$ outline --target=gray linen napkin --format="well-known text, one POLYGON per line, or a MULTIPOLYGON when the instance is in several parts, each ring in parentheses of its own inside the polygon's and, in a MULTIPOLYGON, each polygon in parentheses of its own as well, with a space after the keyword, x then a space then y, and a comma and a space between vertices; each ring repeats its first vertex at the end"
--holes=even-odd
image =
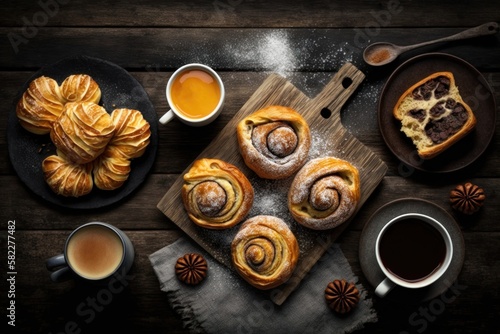
POLYGON ((262 292, 251 286, 234 272, 215 260, 197 245, 183 237, 182 238, 150 255, 149 258, 160 283, 161 290, 166 292, 173 309, 181 316, 185 327, 194 333, 301 333, 348 333, 361 328, 366 322, 377 322, 377 316, 371 300, 361 284, 356 284, 361 296, 360 302, 354 310, 346 316, 339 316, 329 309, 324 299, 324 290, 330 281, 343 278, 351 282, 358 282, 338 244, 334 244, 323 256, 302 281, 298 287, 280 307, 269 299, 269 292, 262 292), (198 286, 188 286, 177 279, 174 268, 177 259, 185 254, 194 252, 202 254, 206 258, 208 265, 207 278, 198 286))

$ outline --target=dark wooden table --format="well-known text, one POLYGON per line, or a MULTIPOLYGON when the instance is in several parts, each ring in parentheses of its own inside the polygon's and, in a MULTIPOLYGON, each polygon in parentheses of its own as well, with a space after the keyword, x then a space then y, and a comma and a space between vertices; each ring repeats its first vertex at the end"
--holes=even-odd
POLYGON ((281 73, 309 96, 315 96, 343 63, 350 61, 367 75, 365 81, 342 110, 342 122, 347 129, 378 155, 389 167, 385 178, 338 240, 354 271, 373 299, 379 322, 366 325, 366 332, 393 333, 407 332, 486 333, 499 332, 500 296, 499 280, 500 272, 500 208, 498 194, 500 183, 500 137, 497 116, 496 133, 483 155, 467 168, 451 173, 402 172, 402 165, 382 140, 377 121, 377 102, 384 83, 399 64, 417 54, 436 51, 452 54, 469 62, 481 72, 493 90, 497 105, 500 101, 500 35, 427 47, 401 56, 395 64, 375 69, 364 64, 361 57, 363 49, 371 42, 386 40, 399 44, 408 44, 449 35, 489 21, 500 21, 500 6, 497 0, 476 1, 350 1, 346 2, 312 1, 295 4, 290 1, 224 0, 198 2, 180 1, 152 1, 137 2, 63 0, 15 1, 0 2, 0 77, 0 114, 1 264, 1 293, 2 325, 7 326, 9 301, 15 300, 15 329, 23 333, 46 332, 73 332, 72 321, 83 332, 94 333, 109 325, 136 333, 182 333, 182 323, 163 294, 147 256, 177 239, 184 234, 155 207, 179 175, 222 129, 268 75, 273 72, 281 73), (34 72, 63 58, 77 55, 86 55, 108 60, 126 69, 145 87, 159 117, 168 109, 164 92, 167 79, 175 69, 188 62, 203 62, 220 72, 227 91, 226 105, 220 117, 210 125, 197 130, 175 121, 160 127, 158 153, 150 175, 132 195, 113 205, 96 210, 71 210, 52 205, 37 197, 21 182, 11 164, 7 149, 6 132, 7 120, 22 86, 34 72), (436 300, 417 305, 404 305, 375 297, 372 287, 363 275, 358 255, 359 238, 364 225, 375 211, 386 203, 409 196, 431 201, 453 215, 463 232, 466 252, 463 268, 446 302, 436 300), (75 310, 94 293, 71 282, 51 283, 44 260, 62 251, 65 239, 71 230, 88 221, 106 221, 126 231, 137 249, 129 286, 121 293, 114 295, 108 306, 96 308, 90 325, 83 322, 75 310), (480 212, 470 217, 459 215, 449 206, 448 193, 455 185, 470 181, 484 188, 488 200, 480 212), (7 283, 7 230, 15 221, 15 296, 6 297, 13 286, 7 283))

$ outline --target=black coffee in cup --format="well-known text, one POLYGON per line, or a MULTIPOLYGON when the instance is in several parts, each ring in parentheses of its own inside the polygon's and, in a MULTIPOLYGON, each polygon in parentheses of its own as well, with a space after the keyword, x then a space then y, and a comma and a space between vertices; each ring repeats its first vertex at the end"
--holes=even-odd
POLYGON ((395 222, 389 226, 381 237, 379 244, 379 250, 380 258, 385 268, 391 273, 401 279, 408 282, 415 282, 423 280, 431 275, 438 270, 445 260, 447 249, 446 244, 440 232, 430 224, 420 219, 413 217, 409 217, 395 222))

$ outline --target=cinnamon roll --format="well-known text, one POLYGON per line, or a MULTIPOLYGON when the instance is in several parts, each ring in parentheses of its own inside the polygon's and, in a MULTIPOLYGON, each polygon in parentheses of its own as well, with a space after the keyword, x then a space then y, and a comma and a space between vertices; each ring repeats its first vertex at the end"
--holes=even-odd
POLYGON ((32 133, 41 135, 49 133, 53 124, 62 113, 64 105, 64 101, 59 86, 55 80, 45 76, 41 76, 31 82, 16 106, 16 113, 22 127, 32 133))
POLYGON ((288 207, 295 220, 302 225, 315 230, 322 230, 334 228, 348 220, 355 211, 360 197, 360 183, 358 170, 353 165, 346 161, 332 157, 316 158, 308 162, 296 175, 289 190, 288 197, 288 207))
POLYGON ((45 180, 54 193, 67 197, 79 197, 87 194, 91 191, 93 186, 92 173, 92 164, 77 164, 68 160, 62 153, 58 152, 58 155, 52 155, 44 159, 42 163, 42 168, 45 180))
POLYGON ((258 176, 268 179, 282 179, 290 176, 298 170, 305 163, 311 144, 311 138, 309 126, 303 117, 297 112, 290 108, 282 106, 269 106, 258 111, 244 118, 237 126, 237 136, 241 154, 247 166, 255 172, 258 176))
POLYGON ((73 103, 71 102, 66 104, 63 112, 54 124, 50 134, 50 136, 57 149, 64 153, 70 161, 82 164, 90 162, 96 158, 103 152, 114 133, 114 126, 110 116, 103 107, 91 102, 87 102, 73 103))
POLYGON ((184 206, 191 220, 199 226, 211 229, 224 229, 229 228, 239 223, 248 213, 253 203, 254 191, 252 186, 247 178, 236 166, 217 159, 200 159, 195 161, 193 165, 190 169, 184 176, 184 184, 181 190, 182 198, 184 206))
POLYGON ((271 216, 259 215, 251 218, 244 222, 233 240, 231 246, 232 263, 239 274, 249 283, 258 289, 267 290, 275 287, 286 282, 291 276, 297 264, 299 253, 299 248, 297 240, 284 221, 277 217, 271 216))

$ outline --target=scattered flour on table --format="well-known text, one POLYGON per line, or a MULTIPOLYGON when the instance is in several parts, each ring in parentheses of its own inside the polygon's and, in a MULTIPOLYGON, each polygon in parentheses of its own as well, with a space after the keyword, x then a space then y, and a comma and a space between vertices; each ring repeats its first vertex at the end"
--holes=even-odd
POLYGON ((251 64, 256 68, 261 70, 270 71, 283 75, 290 71, 294 71, 297 65, 297 61, 294 50, 286 33, 281 30, 274 30, 270 32, 257 34, 249 39, 241 39, 238 44, 226 44, 223 51, 227 55, 231 57, 233 62, 247 63, 251 64))

